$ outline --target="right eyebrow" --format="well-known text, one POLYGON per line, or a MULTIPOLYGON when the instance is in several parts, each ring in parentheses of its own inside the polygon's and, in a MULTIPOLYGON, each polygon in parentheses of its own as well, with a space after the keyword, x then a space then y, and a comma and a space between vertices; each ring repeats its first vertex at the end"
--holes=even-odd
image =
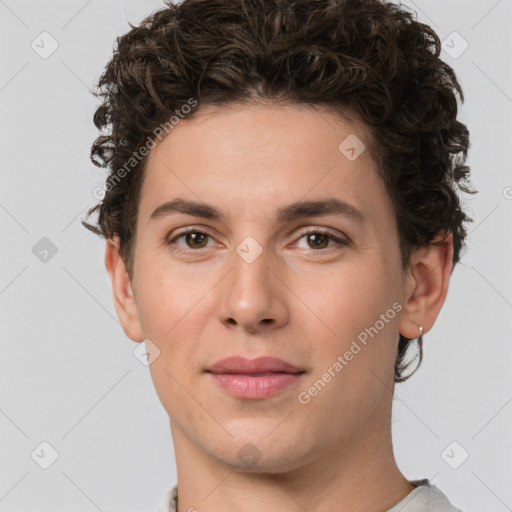
POLYGON ((176 213, 183 213, 193 216, 216 220, 221 220, 225 219, 225 215, 221 213, 218 209, 210 205, 203 203, 188 200, 181 198, 177 198, 164 203, 155 209, 151 215, 149 220, 154 220, 176 213))

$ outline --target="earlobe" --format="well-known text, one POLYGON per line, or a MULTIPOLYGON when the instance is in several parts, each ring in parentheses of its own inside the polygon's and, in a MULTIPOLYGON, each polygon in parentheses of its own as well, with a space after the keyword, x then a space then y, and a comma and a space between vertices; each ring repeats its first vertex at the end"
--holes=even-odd
POLYGON ((453 266, 453 236, 450 232, 444 239, 441 234, 432 243, 427 246, 419 248, 411 254, 411 260, 406 281, 407 285, 405 292, 403 312, 399 324, 399 332, 405 337, 412 339, 420 336, 420 325, 423 333, 428 332, 433 326, 445 301, 448 292, 449 282, 453 266))
POLYGON ((114 304, 117 314, 126 335, 133 341, 142 342, 145 336, 143 335, 131 282, 123 260, 121 254, 118 236, 113 239, 107 240, 105 255, 105 265, 111 280, 113 294, 114 304))

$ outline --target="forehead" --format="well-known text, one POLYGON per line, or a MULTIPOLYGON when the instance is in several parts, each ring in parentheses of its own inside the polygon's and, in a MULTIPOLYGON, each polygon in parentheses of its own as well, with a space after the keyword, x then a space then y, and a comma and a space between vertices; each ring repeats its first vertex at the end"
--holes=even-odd
POLYGON ((164 139, 151 150, 147 161, 139 211, 139 220, 149 219, 157 206, 177 198, 184 198, 216 206, 227 220, 244 217, 255 218, 255 211, 273 221, 279 218, 284 206, 303 200, 315 200, 327 197, 335 197, 370 216, 380 208, 390 208, 390 202, 369 151, 370 142, 369 133, 364 124, 332 114, 326 109, 301 105, 234 105, 226 107, 205 107, 192 118, 181 120, 164 139))

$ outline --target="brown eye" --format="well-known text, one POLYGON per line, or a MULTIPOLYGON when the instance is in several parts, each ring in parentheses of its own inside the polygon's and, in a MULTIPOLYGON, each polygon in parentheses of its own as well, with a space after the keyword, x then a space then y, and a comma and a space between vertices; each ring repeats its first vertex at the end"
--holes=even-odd
POLYGON ((328 242, 330 237, 322 233, 313 233, 307 235, 307 240, 313 244, 312 248, 318 249, 322 249, 327 247, 328 246, 328 242))
POLYGON ((318 229, 311 229, 302 233, 301 234, 299 240, 306 239, 307 246, 306 249, 313 249, 313 252, 317 252, 337 246, 346 246, 350 244, 348 242, 337 237, 328 232, 318 229), (329 241, 334 242, 329 246, 329 241))
POLYGON ((178 239, 184 238, 186 246, 185 247, 179 244, 176 244, 185 251, 188 249, 194 250, 198 250, 207 247, 208 238, 211 236, 207 233, 197 229, 191 229, 183 232, 172 239, 168 241, 168 245, 173 245, 178 239))
POLYGON ((204 247, 208 236, 204 233, 200 232, 189 232, 184 235, 185 236, 185 240, 188 246, 195 249, 204 247))

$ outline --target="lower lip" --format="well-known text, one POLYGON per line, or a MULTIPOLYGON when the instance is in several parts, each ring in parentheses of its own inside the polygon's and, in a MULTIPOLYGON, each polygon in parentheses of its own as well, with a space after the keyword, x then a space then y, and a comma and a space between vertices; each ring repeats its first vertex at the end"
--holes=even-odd
POLYGON ((229 374, 211 374, 214 380, 220 387, 236 398, 251 399, 260 399, 272 396, 298 381, 302 375, 301 373, 294 374, 284 373, 276 373, 258 376, 257 375, 229 374))

